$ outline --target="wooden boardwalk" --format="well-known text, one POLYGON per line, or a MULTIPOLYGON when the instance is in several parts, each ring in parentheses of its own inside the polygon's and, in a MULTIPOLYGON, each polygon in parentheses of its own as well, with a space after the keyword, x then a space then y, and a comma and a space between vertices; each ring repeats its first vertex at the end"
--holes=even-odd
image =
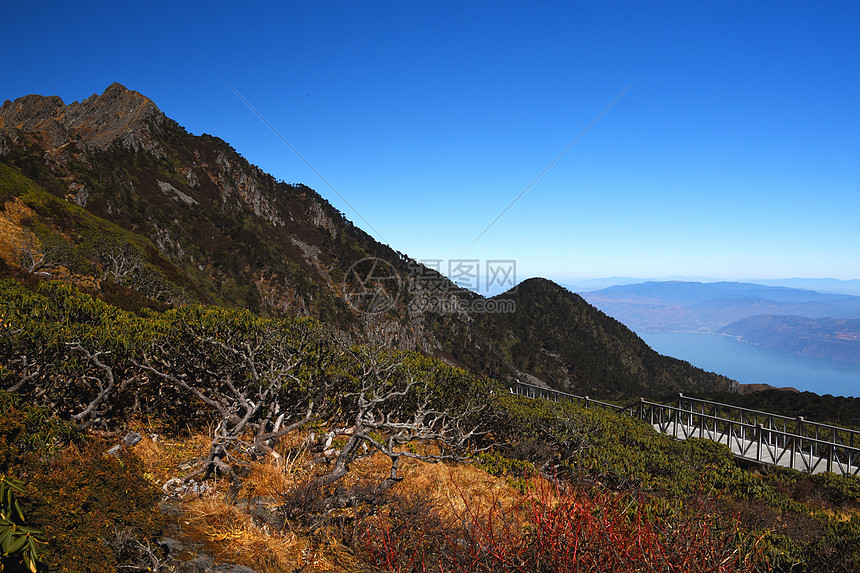
POLYGON ((676 404, 663 404, 642 399, 626 407, 554 390, 517 382, 510 391, 531 398, 553 400, 567 400, 575 402, 586 408, 597 407, 636 417, 650 424, 658 431, 678 439, 701 438, 726 444, 737 458, 758 463, 788 467, 811 473, 829 472, 853 475, 860 475, 860 432, 835 426, 807 421, 803 417, 795 418, 679 395, 676 404))

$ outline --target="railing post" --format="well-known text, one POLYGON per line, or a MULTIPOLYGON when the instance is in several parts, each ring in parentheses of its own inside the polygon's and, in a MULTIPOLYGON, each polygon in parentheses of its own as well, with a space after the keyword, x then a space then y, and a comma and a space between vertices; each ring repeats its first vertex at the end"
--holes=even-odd
POLYGON ((814 464, 813 459, 816 455, 816 445, 814 441, 812 441, 813 436, 807 436, 806 433, 805 419, 803 416, 799 416, 798 419, 799 425, 799 429, 798 434, 803 438, 810 438, 809 443, 809 459, 808 468, 811 473, 814 464))
POLYGON ((588 395, 586 395, 585 397, 584 395, 585 405, 585 409, 588 409, 589 407, 589 403, 590 399, 588 395))
POLYGON ((795 469, 795 460, 797 449, 796 444, 797 436, 792 434, 791 439, 791 454, 789 467, 792 469, 795 469))
POLYGON ((764 430, 763 424, 759 423, 756 425, 757 435, 757 461, 762 462, 762 446, 764 430))
MULTIPOLYGON (((679 417, 682 409, 686 415, 686 408, 684 408, 683 403, 684 396, 683 392, 678 392, 678 417, 679 417)), ((686 425, 692 425, 692 416, 693 404, 690 400, 690 415, 684 417, 686 418, 683 423, 686 425)), ((676 436, 677 434, 677 426, 676 428, 676 436)), ((676 421, 676 427, 677 425, 677 419, 676 421)))
MULTIPOLYGON (((674 439, 678 437, 678 426, 682 407, 683 393, 679 392, 678 409, 675 414, 674 418, 673 435, 674 439)), ((686 430, 685 433, 686 436, 686 430)))
MULTIPOLYGON (((797 426, 796 435, 800 437, 801 441, 801 450, 802 452, 803 439, 806 437, 805 434, 804 422, 805 420, 803 416, 799 416, 796 418, 797 422, 797 426)), ((810 441, 810 453, 809 468, 813 467, 812 466, 812 457, 813 453, 812 448, 812 444, 810 441)))

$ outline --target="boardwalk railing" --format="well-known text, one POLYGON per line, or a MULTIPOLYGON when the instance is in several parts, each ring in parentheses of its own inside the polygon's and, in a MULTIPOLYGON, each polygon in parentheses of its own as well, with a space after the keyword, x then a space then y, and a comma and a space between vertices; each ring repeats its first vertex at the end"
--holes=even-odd
POLYGON ((543 399, 551 401, 571 401, 578 405, 586 408, 595 407, 620 412, 626 408, 613 404, 592 399, 587 396, 580 396, 548 388, 522 383, 518 381, 510 387, 511 392, 517 394, 530 398, 534 398, 543 399))
POLYGON ((555 390, 517 382, 511 388, 511 392, 532 398, 539 398, 553 401, 568 400, 586 408, 599 408, 631 415, 647 422, 659 431, 680 439, 703 438, 727 444, 736 457, 767 464, 784 466, 812 473, 824 471, 852 475, 860 474, 860 432, 835 426, 808 421, 801 417, 795 418, 679 395, 676 405, 657 403, 640 398, 638 402, 625 407, 555 390))

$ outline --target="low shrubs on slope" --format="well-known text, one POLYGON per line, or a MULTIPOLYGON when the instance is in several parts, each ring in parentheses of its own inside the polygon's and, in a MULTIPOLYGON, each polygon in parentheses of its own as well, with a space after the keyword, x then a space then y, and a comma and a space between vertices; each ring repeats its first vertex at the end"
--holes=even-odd
MULTIPOLYGON (((29 289, 14 281, 0 281, 0 386, 22 398, 7 397, 0 451, 1 470, 26 482, 26 517, 52 538, 45 554, 58 569, 86 570, 78 558, 86 546, 105 563, 142 562, 163 524, 155 513, 158 491, 171 477, 221 484, 187 500, 200 516, 250 514, 251 502, 255 468, 273 467, 289 480, 271 482, 269 495, 295 511, 283 511, 281 527, 255 533, 258 543, 289 530, 311 547, 322 532, 357 558, 399 571, 432 564, 454 571, 476 567, 534 571, 551 562, 573 571, 610 558, 642 568, 693 570, 717 559, 729 570, 752 570, 765 564, 778 570, 841 571, 860 563, 857 478, 811 477, 785 470, 750 471, 739 466, 724 446, 701 440, 674 441, 636 420, 605 411, 521 398, 499 385, 420 354, 354 344, 342 334, 311 319, 264 319, 247 311, 194 306, 129 313, 60 283, 44 283, 29 289), (96 435, 122 430, 143 419, 174 439, 191 431, 202 450, 176 467, 141 466, 134 456, 107 457, 96 435), (428 466, 413 459, 449 463, 468 461, 490 481, 455 503, 457 487, 420 479, 428 466), (492 482, 506 489, 505 501, 494 496, 492 482), (413 530, 420 515, 439 519, 413 530), (359 480, 355 476, 365 462, 370 469, 359 480)), ((230 536, 252 535, 253 518, 244 530, 230 536)))

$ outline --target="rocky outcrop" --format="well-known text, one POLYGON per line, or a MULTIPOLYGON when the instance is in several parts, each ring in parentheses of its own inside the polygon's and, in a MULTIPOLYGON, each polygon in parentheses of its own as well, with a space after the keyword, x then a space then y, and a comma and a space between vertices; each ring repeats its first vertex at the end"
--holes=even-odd
POLYGON ((151 131, 171 122, 150 99, 135 91, 130 90, 118 83, 114 83, 101 94, 95 94, 84 100, 67 105, 57 96, 28 95, 12 101, 6 101, 0 108, 0 130, 8 133, 13 131, 38 135, 44 148, 60 148, 72 142, 85 149, 106 149, 115 142, 134 151, 146 150, 156 156, 163 156, 164 151, 157 141, 157 134, 151 131))

